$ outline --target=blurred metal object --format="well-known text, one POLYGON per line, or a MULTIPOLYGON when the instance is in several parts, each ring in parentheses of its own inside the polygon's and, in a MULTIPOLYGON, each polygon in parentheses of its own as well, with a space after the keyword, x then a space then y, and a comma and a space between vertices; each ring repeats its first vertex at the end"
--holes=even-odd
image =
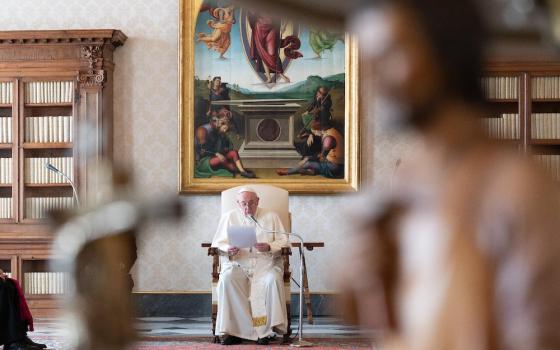
POLYGON ((134 199, 130 186, 127 173, 115 171, 109 166, 104 166, 98 171, 99 189, 106 189, 103 201, 96 205, 91 205, 72 213, 64 212, 52 214, 57 226, 57 235, 53 245, 56 269, 69 272, 70 286, 68 294, 70 311, 67 319, 71 321, 69 334, 75 339, 69 339, 75 350, 110 350, 125 349, 136 337, 132 318, 134 314, 131 296, 133 282, 129 272, 136 260, 136 235, 140 227, 146 223, 158 220, 172 220, 180 218, 183 214, 183 206, 178 197, 143 202, 134 199))
POLYGON ((548 0, 548 4, 550 21, 550 25, 553 39, 554 39, 557 45, 560 45, 560 1, 556 0, 548 0))
POLYGON ((55 166, 48 162, 44 163, 44 167, 48 170, 60 175, 67 180, 70 184, 72 188, 73 192, 73 196, 76 202, 76 204, 79 208, 81 205, 79 199, 78 192, 77 192, 75 184, 68 175, 56 168, 55 166))

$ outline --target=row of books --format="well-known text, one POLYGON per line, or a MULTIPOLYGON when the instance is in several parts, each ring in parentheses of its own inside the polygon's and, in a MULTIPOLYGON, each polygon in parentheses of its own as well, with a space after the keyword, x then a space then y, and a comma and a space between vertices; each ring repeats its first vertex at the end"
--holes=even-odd
POLYGON ((482 118, 481 120, 482 126, 489 137, 496 139, 520 139, 520 125, 519 114, 503 114, 496 118, 482 118))
POLYGON ((0 158, 0 184, 8 184, 12 183, 12 158, 0 158))
POLYGON ((25 103, 33 104, 50 103, 67 103, 72 102, 73 88, 73 81, 43 81, 41 82, 29 82, 25 84, 25 103))
POLYGON ((12 118, 10 117, 0 117, 0 143, 11 143, 12 141, 12 118))
POLYGON ((72 142, 72 133, 73 121, 71 116, 43 116, 39 117, 27 117, 25 127, 25 141, 34 143, 61 142, 72 142))
POLYGON ((69 282, 68 274, 64 272, 29 272, 24 274, 24 294, 64 294, 68 290, 69 282))
POLYGON ((560 113, 536 113, 531 115, 531 137, 534 139, 560 139, 560 113))
POLYGON ((534 159, 545 168, 548 173, 556 180, 560 180, 560 155, 550 154, 545 155, 533 155, 534 159))
POLYGON ((61 175, 47 169, 45 164, 49 163, 68 176, 73 181, 73 157, 50 157, 48 158, 25 158, 25 182, 28 183, 38 184, 57 183, 66 183, 69 181, 61 175))
POLYGON ((11 82, 0 82, 0 104, 11 104, 13 100, 13 83, 11 82))
POLYGON ((532 98, 551 99, 560 99, 560 77, 533 77, 532 80, 532 98))
POLYGON ((69 209, 73 207, 73 197, 30 197, 26 199, 26 217, 32 219, 37 219, 46 218, 48 211, 69 209))
POLYGON ((9 219, 13 217, 12 214, 12 198, 10 197, 0 197, 0 218, 3 219, 9 219))
POLYGON ((518 91, 519 91, 518 87, 519 81, 518 77, 485 77, 481 79, 482 89, 485 97, 489 99, 517 99, 519 95, 518 91))

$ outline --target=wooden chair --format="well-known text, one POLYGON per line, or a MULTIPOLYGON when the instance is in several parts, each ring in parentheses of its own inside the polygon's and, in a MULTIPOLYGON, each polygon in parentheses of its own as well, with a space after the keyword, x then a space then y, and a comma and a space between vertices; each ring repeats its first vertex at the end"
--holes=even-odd
MULTIPOLYGON (((269 209, 275 211, 279 216, 285 229, 289 232, 291 231, 291 215, 289 211, 289 193, 285 190, 274 186, 258 184, 254 184, 249 186, 256 191, 260 199, 259 203, 259 207, 269 209)), ((219 338, 215 333, 218 306, 217 289, 220 267, 220 258, 228 258, 224 256, 220 256, 218 248, 213 247, 208 247, 208 255, 213 257, 212 278, 212 332, 214 335, 214 342, 218 342, 219 338)), ((282 248, 281 254, 283 259, 284 271, 283 276, 288 324, 288 332, 283 339, 287 340, 291 332, 291 291, 290 286, 291 274, 289 262, 289 257, 291 254, 291 249, 288 245, 287 247, 282 248)), ((237 186, 221 192, 221 213, 223 214, 235 208, 237 192, 240 188, 246 186, 237 186)))

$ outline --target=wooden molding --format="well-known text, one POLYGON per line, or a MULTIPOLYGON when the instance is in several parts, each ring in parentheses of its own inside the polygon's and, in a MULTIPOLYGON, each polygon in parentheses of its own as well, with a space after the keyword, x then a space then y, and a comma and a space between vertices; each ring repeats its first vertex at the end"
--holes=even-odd
MULTIPOLYGON (((0 257, 6 257, 14 278, 23 281, 25 272, 48 270, 47 261, 57 258, 52 253, 53 228, 49 219, 36 219, 26 213, 26 198, 41 197, 70 197, 72 190, 68 185, 59 183, 37 184, 25 183, 25 159, 52 153, 58 156, 72 156, 74 180, 82 198, 86 198, 89 190, 95 191, 94 177, 88 173, 92 171, 84 152, 76 142, 26 142, 24 129, 26 117, 31 116, 62 115, 73 117, 73 139, 77 141, 85 137, 96 137, 100 146, 96 151, 96 158, 110 159, 112 143, 112 92, 113 50, 124 44, 127 38, 121 31, 109 29, 97 30, 4 31, 0 33, 0 81, 12 82, 13 86, 13 103, 1 105, 4 114, 10 113, 13 123, 12 144, 0 144, 1 151, 11 149, 13 169, 11 187, 1 187, 2 195, 11 197, 13 213, 11 219, 0 219, 0 257), (73 97, 65 102, 26 103, 26 84, 33 82, 46 82, 51 81, 73 81, 73 97), (97 128, 92 128, 87 135, 78 127, 87 119, 93 121, 97 128), (27 260, 39 260, 30 264, 25 265, 27 260)), ((58 295, 32 295, 28 301, 33 313, 39 317, 54 313, 58 307, 58 295)))
POLYGON ((124 44, 128 37, 119 30, 109 29, 100 29, 98 30, 46 30, 36 31, 32 30, 24 31, 4 31, 0 32, 0 45, 23 44, 50 44, 54 43, 61 44, 95 44, 99 45, 110 44, 115 48, 124 44))

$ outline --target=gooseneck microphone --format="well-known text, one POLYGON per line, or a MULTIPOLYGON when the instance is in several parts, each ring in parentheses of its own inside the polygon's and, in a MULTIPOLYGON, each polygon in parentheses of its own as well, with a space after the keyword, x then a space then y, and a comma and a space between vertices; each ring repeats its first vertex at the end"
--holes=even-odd
POLYGON ((267 229, 261 226, 253 215, 252 215, 248 217, 262 230, 269 233, 277 233, 284 234, 284 235, 297 237, 300 241, 301 245, 303 244, 303 239, 300 235, 293 232, 286 232, 275 230, 273 230, 267 229))
POLYGON ((298 238, 300 242, 300 248, 299 246, 300 256, 300 279, 299 288, 300 286, 299 295, 299 323, 298 321, 299 335, 298 339, 299 340, 289 345, 292 347, 309 347, 313 346, 313 343, 303 340, 303 326, 302 322, 303 308, 303 288, 304 286, 303 281, 304 269, 303 271, 304 261, 304 242, 302 237, 298 234, 291 232, 284 232, 276 230, 272 230, 264 228, 260 224, 252 214, 248 217, 262 230, 269 233, 278 233, 283 234, 287 236, 293 236, 298 238))
POLYGON ((61 171, 49 162, 46 162, 44 165, 46 169, 55 173, 59 174, 65 178, 70 184, 73 190, 73 196, 76 201, 78 207, 81 207, 77 192, 76 187, 74 183, 65 173, 61 171))

